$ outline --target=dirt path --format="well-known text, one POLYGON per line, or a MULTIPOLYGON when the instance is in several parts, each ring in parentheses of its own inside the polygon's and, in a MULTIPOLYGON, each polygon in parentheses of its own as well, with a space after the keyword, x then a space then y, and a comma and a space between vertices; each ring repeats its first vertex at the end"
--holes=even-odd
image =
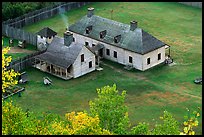
MULTIPOLYGON (((115 70, 118 72, 123 74, 129 77, 134 78, 141 80, 143 80, 152 84, 158 84, 155 82, 151 81, 146 78, 147 77, 137 75, 137 76, 127 71, 125 71, 122 69, 117 68, 111 65, 107 64, 103 62, 100 63, 115 70)), ((194 95, 190 95, 192 94, 181 92, 184 91, 180 89, 173 92, 178 93, 185 96, 189 96, 193 98, 202 99, 202 97, 194 95)))
POLYGON ((30 50, 19 48, 21 47, 11 47, 9 51, 7 52, 10 53, 32 53, 35 52, 30 50))

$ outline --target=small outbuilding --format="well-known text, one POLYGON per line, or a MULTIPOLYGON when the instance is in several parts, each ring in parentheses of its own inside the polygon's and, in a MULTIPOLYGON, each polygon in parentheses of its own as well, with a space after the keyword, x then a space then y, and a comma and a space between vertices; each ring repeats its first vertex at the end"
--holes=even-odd
POLYGON ((54 31, 48 27, 46 27, 44 28, 38 32, 37 33, 37 45, 39 46, 40 44, 40 47, 43 43, 43 45, 47 45, 47 47, 49 43, 50 44, 55 36, 57 35, 57 32, 54 31))

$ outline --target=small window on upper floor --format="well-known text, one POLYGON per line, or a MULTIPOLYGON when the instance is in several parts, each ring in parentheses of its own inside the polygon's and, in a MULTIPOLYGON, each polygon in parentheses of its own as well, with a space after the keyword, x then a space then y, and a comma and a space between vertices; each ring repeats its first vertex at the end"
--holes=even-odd
POLYGON ((121 39, 121 35, 118 35, 114 37, 114 41, 115 43, 119 43, 121 39))
POLYGON ((51 37, 48 38, 51 39, 51 37))
POLYGON ((43 36, 41 36, 41 39, 43 39, 43 36))
POLYGON ((92 61, 90 61, 89 64, 89 68, 92 68, 92 61))
POLYGON ((107 31, 105 30, 103 31, 101 31, 100 34, 100 39, 103 39, 106 35, 107 31))
POLYGON ((84 62, 84 54, 82 54, 81 57, 81 62, 84 62))
POLYGON ((91 32, 92 28, 92 26, 88 26, 86 29, 86 34, 89 34, 91 32))
POLYGON ((89 30, 90 29, 86 28, 86 34, 89 34, 89 30))
POLYGON ((89 43, 87 42, 85 42, 85 46, 89 46, 89 43))
POLYGON ((75 42, 75 38, 73 36, 73 42, 75 42))

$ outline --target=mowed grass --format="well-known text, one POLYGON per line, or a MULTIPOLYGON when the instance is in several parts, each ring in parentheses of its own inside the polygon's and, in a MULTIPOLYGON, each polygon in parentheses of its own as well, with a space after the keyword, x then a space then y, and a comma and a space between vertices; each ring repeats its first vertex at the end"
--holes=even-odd
MULTIPOLYGON (((28 53, 9 53, 5 55, 7 56, 11 56, 12 57, 12 61, 15 60, 20 59, 18 58, 22 58, 30 54, 28 53)), ((3 41, 3 46, 2 44, 3 49, 5 47, 11 46, 9 44, 9 40, 10 38, 5 36, 4 35, 2 39, 3 41)), ((26 48, 24 49, 31 51, 37 51, 36 48, 36 46, 32 45, 27 43, 26 48)), ((14 39, 13 40, 13 47, 17 47, 18 45, 18 40, 14 39)))
MULTIPOLYGON (((102 66, 104 70, 100 72, 96 71, 79 78, 65 81, 40 71, 33 68, 27 70, 30 82, 25 85, 26 89, 21 98, 15 96, 13 97, 16 102, 25 109, 29 108, 31 110, 35 112, 45 112, 47 111, 59 114, 64 117, 65 112, 89 110, 88 102, 96 97, 96 88, 98 88, 116 83, 119 90, 127 90, 127 97, 125 102, 129 109, 129 114, 131 122, 133 125, 143 121, 150 123, 152 125, 157 121, 162 114, 164 110, 171 112, 182 125, 183 117, 187 113, 186 108, 193 110, 202 106, 202 85, 197 85, 193 83, 194 79, 202 75, 202 14, 201 9, 170 2, 147 2, 133 2, 129 3, 123 2, 102 2, 98 3, 93 3, 80 8, 72 10, 64 14, 64 15, 68 17, 68 23, 71 24, 75 22, 87 13, 87 7, 95 7, 95 14, 107 18, 112 18, 110 13, 113 8, 113 20, 128 24, 132 20, 138 21, 138 26, 171 46, 171 55, 177 65, 169 66, 160 65, 144 72, 136 70, 128 71, 123 69, 123 66, 106 60, 102 66), (49 76, 53 81, 53 86, 43 86, 43 76, 49 76)), ((62 36, 66 26, 61 16, 59 15, 54 17, 25 27, 26 30, 32 32, 37 32, 44 27, 48 26, 57 32, 59 36, 62 36)), ((195 129, 198 134, 202 134, 202 122, 200 117, 199 121, 200 126, 195 129)))

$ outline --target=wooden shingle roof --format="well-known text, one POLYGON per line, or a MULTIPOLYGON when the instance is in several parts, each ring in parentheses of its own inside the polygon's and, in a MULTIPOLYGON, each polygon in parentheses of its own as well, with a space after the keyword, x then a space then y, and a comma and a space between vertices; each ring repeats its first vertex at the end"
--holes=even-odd
POLYGON ((57 33, 48 27, 46 27, 44 28, 38 32, 36 33, 39 35, 43 37, 49 38, 47 37, 55 36, 57 33))
POLYGON ((69 46, 65 46, 63 42, 63 39, 58 37, 54 37, 53 41, 52 42, 48 47, 46 52, 35 57, 36 58, 43 60, 49 63, 66 69, 67 68, 74 63, 81 50, 84 45, 82 44, 77 43, 73 43, 69 46))
POLYGON ((158 48, 165 46, 165 43, 159 40, 153 36, 146 32, 140 28, 137 28, 133 31, 130 30, 130 25, 125 24, 108 19, 94 15, 90 17, 85 16, 83 17, 77 22, 69 27, 69 30, 78 34, 80 34, 105 43, 112 45, 131 51, 141 54, 145 54, 158 48), (87 35, 86 33, 86 29, 88 26, 92 26, 92 30, 87 35), (100 36, 100 32, 104 31, 105 29, 106 31, 105 37, 101 39, 100 36), (117 43, 114 42, 114 38, 119 35, 121 35, 119 42, 117 43))

